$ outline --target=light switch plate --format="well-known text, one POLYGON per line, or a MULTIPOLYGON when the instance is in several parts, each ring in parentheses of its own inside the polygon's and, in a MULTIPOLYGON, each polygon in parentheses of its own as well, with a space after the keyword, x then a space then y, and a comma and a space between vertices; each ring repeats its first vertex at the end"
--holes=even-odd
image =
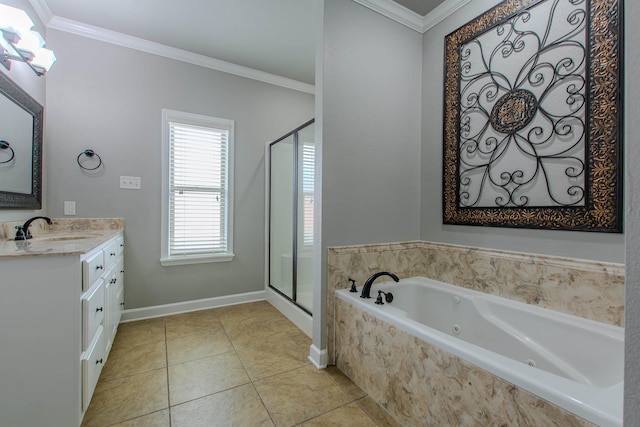
POLYGON ((120 188, 123 189, 141 189, 141 177, 125 176, 120 176, 120 188))
POLYGON ((76 215, 76 206, 75 201, 64 201, 64 215, 70 215, 68 216, 76 215))

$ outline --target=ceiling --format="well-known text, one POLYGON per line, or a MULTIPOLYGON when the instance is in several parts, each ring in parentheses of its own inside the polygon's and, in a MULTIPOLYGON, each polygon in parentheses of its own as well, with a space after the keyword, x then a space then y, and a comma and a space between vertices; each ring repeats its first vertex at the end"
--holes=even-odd
MULTIPOLYGON (((268 73, 312 85, 314 84, 315 59, 315 35, 316 23, 313 0, 183 0, 179 2, 172 0, 30 0, 37 11, 46 10, 43 22, 48 23, 53 19, 64 18, 65 26, 72 22, 74 28, 80 23, 108 30, 268 73)), ((421 17, 440 4, 443 0, 395 0, 421 17)), ((394 3, 390 0, 385 0, 389 5, 394 3)))
POLYGON ((395 2, 408 9, 416 13, 421 16, 425 16, 432 11, 445 0, 395 0, 395 2))

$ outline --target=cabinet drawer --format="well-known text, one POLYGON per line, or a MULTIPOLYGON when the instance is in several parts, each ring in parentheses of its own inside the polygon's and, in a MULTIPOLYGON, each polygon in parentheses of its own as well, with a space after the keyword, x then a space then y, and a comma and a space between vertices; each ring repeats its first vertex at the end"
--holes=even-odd
POLYGON ((116 239, 109 244, 109 245, 105 247, 104 250, 105 267, 108 268, 113 265, 116 260, 118 257, 118 245, 116 239))
POLYGON ((82 261, 83 277, 82 290, 85 291, 89 289, 93 284, 101 275, 105 270, 104 260, 102 251, 99 251, 82 261))
POLYGON ((82 359, 82 406, 84 412, 88 407, 103 366, 105 361, 105 348, 103 340, 103 328, 99 327, 96 338, 91 344, 90 350, 85 353, 82 359))
POLYGON ((116 242, 117 248, 116 247, 117 255, 119 256, 123 253, 124 249, 124 237, 122 236, 120 236, 116 238, 116 242))
POLYGON ((88 292, 82 297, 83 325, 83 333, 82 346, 83 350, 87 349, 91 343, 98 329, 103 322, 105 315, 105 288, 103 280, 99 279, 97 284, 88 292))

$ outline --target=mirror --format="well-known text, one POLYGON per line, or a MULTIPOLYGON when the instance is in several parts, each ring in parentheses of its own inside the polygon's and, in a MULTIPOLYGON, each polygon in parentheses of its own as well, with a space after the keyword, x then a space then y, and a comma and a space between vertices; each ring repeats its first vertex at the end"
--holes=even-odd
POLYGON ((0 71, 0 208, 41 209, 43 116, 43 107, 4 74, 0 71))

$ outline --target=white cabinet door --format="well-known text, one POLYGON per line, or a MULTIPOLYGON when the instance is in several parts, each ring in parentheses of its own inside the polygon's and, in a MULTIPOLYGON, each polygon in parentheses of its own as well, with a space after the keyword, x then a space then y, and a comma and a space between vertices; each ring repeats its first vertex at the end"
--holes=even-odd
POLYGON ((105 295, 107 311, 105 321, 105 345, 107 353, 110 351, 115 333, 114 323, 117 316, 117 303, 116 299, 117 285, 117 271, 114 265, 105 277, 105 295))
POLYGON ((85 352, 82 362, 82 406, 84 412, 87 409, 92 396, 103 366, 105 362, 105 348, 103 339, 104 337, 103 328, 99 326, 99 329, 94 340, 91 344, 89 351, 85 352))
POLYGON ((83 295, 82 300, 83 324, 82 349, 86 350, 89 346, 94 338, 99 327, 103 322, 107 309, 105 305, 105 288, 102 279, 98 279, 94 286, 88 292, 83 295))
POLYGON ((117 329, 119 323, 124 309, 124 257, 121 257, 118 262, 117 267, 117 289, 116 294, 117 308, 116 313, 115 328, 117 329))
POLYGON ((105 266, 103 252, 98 250, 97 252, 84 259, 82 262, 83 277, 82 284, 82 291, 88 290, 95 282, 105 271, 105 266))

